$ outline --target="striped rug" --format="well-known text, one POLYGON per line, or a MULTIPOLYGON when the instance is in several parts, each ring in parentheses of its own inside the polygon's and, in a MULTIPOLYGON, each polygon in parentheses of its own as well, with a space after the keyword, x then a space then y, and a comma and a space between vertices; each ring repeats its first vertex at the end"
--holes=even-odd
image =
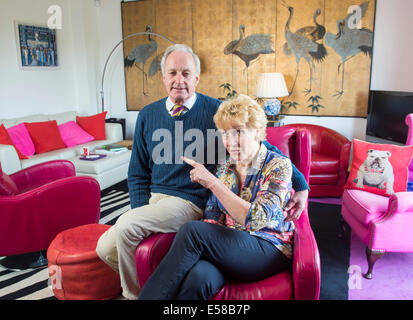
MULTIPOLYGON (((48 285, 48 270, 46 266, 40 269, 13 270, 5 269, 0 266, 0 300, 55 300, 52 289, 48 285)), ((119 216, 125 212, 130 208, 130 203, 126 180, 125 180, 101 192, 101 217, 99 223, 104 224, 113 225, 119 216)), ((0 256, 0 260, 5 258, 0 256)))

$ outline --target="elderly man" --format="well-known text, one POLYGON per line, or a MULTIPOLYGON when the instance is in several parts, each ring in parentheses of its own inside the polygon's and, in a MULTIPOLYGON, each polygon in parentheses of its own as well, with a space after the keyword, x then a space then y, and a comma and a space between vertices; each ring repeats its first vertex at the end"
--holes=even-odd
MULTIPOLYGON (((200 78, 200 60, 187 45, 176 44, 166 50, 161 62, 163 80, 168 96, 143 108, 139 113, 136 123, 131 160, 128 175, 128 184, 130 196, 131 210, 120 216, 115 225, 102 235, 98 242, 96 251, 101 259, 120 274, 123 296, 128 299, 137 299, 140 290, 137 280, 135 261, 135 249, 143 239, 153 233, 176 232, 186 221, 201 219, 209 192, 199 184, 191 181, 189 173, 192 168, 180 159, 187 149, 193 150, 193 137, 204 136, 196 142, 196 152, 202 157, 195 160, 204 163, 208 170, 213 171, 218 158, 211 162, 207 160, 209 148, 218 148, 218 139, 207 139, 209 132, 216 130, 213 118, 221 101, 196 92, 195 91, 200 78)), ((293 186, 297 191, 289 204, 288 220, 294 220, 298 218, 305 206, 308 194, 308 187, 303 176, 294 167, 293 186)))

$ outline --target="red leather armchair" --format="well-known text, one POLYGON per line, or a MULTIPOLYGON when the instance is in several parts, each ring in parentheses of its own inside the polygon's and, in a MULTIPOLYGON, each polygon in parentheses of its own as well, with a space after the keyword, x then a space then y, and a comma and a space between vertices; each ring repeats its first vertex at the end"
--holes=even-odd
MULTIPOLYGON (((281 300, 294 299, 315 300, 319 299, 320 283, 320 265, 318 248, 308 218, 307 207, 297 222, 294 240, 294 249, 293 266, 291 271, 280 273, 257 282, 245 283, 229 283, 223 286, 211 299, 240 300, 254 299, 269 300, 281 300)), ((267 128, 267 141, 276 146, 285 154, 289 156, 308 181, 309 170, 311 157, 311 146, 309 133, 305 130, 284 127, 278 128, 267 128)), ((166 234, 153 234, 141 242, 136 251, 136 261, 138 280, 142 287, 169 249, 175 235, 173 232, 166 234)))
POLYGON ((350 156, 351 142, 345 137, 339 133, 328 128, 316 125, 306 124, 289 124, 285 126, 300 129, 305 129, 309 131, 311 135, 311 139, 312 151, 309 183, 310 187, 310 197, 341 197, 348 173, 349 160, 350 156))
POLYGON ((84 176, 75 176, 75 169, 71 161, 61 160, 56 160, 39 164, 22 170, 11 175, 2 172, 0 163, 0 256, 5 256, 45 250, 58 233, 64 230, 84 224, 97 223, 100 216, 100 190, 98 182, 92 178, 84 176))

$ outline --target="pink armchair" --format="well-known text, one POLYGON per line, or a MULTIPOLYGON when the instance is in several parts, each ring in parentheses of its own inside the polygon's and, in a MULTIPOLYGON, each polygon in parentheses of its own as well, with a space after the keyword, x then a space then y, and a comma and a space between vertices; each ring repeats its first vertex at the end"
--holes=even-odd
MULTIPOLYGON (((407 115, 405 121, 409 129, 408 132, 408 136, 406 141, 406 145, 413 145, 413 113, 411 113, 407 115)), ((409 166, 409 179, 408 179, 412 184, 413 182, 413 158, 409 166)))
MULTIPOLYGON (((364 191, 347 189, 343 191, 342 206, 342 217, 350 226, 352 230, 366 245, 366 253, 368 264, 368 270, 364 275, 365 278, 372 279, 373 267, 377 260, 383 256, 386 251, 395 252, 413 252, 413 232, 411 231, 413 227, 413 193, 409 192, 399 192, 389 197, 381 196, 364 191)), ((409 127, 409 131, 406 145, 413 145, 413 113, 406 116, 406 123, 409 127)), ((409 167, 409 180, 413 180, 413 161, 409 167)))
MULTIPOLYGON (((283 272, 254 283, 229 283, 222 287, 211 299, 217 300, 244 300, 248 299, 277 300, 297 299, 314 300, 319 299, 320 285, 320 265, 318 248, 309 221, 307 207, 297 222, 294 240, 294 248, 293 267, 290 272, 283 272)), ((267 141, 276 146, 285 154, 289 156, 293 162, 304 175, 308 183, 311 155, 311 149, 310 134, 305 130, 282 127, 278 128, 270 127, 267 131, 267 141)), ((141 242, 136 251, 136 265, 139 284, 143 286, 169 249, 175 235, 174 233, 152 235, 141 242)))
POLYGON ((98 182, 92 178, 84 176, 75 176, 75 169, 71 161, 61 160, 56 160, 32 166, 11 175, 6 174, 0 169, 0 256, 5 256, 45 250, 58 233, 64 230, 84 224, 97 223, 100 216, 100 190, 98 182))

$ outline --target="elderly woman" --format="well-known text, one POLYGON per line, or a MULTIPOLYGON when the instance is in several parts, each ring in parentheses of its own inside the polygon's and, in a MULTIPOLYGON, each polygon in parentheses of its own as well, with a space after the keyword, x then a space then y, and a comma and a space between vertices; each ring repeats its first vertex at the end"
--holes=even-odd
POLYGON ((289 159, 267 149, 261 142, 265 139, 266 117, 264 111, 254 100, 243 94, 222 103, 214 117, 214 122, 221 133, 223 142, 229 154, 226 163, 218 165, 216 175, 211 174, 204 166, 190 159, 182 158, 194 168, 190 172, 191 180, 200 184, 211 191, 205 210, 203 221, 192 221, 185 224, 179 230, 169 251, 144 286, 138 299, 197 299, 206 300, 216 293, 228 280, 243 282, 257 281, 288 269, 291 265, 294 224, 286 220, 282 209, 288 201, 291 189, 292 166, 289 159))

